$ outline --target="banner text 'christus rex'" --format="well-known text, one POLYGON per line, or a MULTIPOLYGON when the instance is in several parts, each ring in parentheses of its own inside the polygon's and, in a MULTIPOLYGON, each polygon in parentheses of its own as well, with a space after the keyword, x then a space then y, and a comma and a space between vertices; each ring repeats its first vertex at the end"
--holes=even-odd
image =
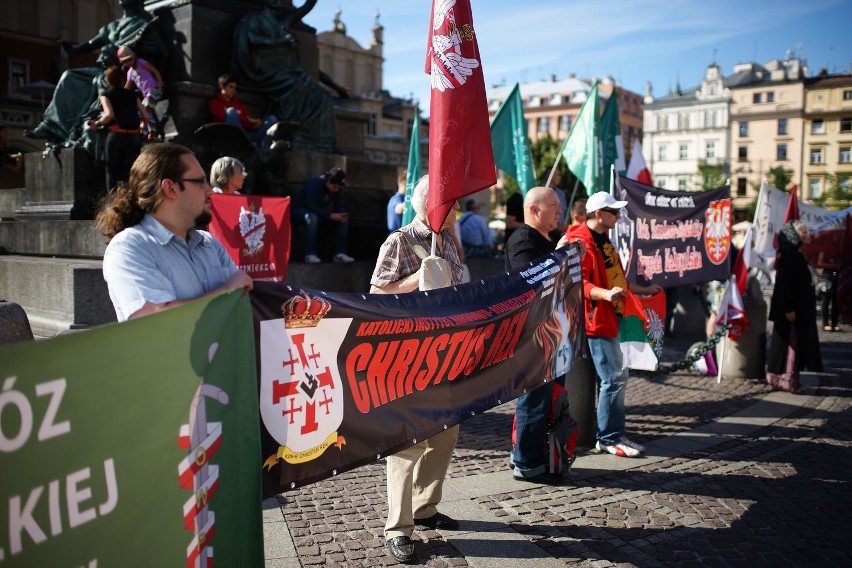
POLYGON ((614 243, 619 253, 625 274, 629 281, 642 285, 660 284, 663 288, 726 279, 730 277, 731 255, 731 228, 732 208, 729 186, 702 192, 668 191, 619 176, 616 187, 620 192, 619 198, 628 202, 616 224, 614 243))
POLYGON ((585 341, 582 320, 582 276, 577 247, 569 246, 542 257, 527 267, 472 283, 442 289, 398 295, 336 294, 260 282, 251 293, 257 334, 265 496, 336 475, 403 449, 565 374, 585 341))

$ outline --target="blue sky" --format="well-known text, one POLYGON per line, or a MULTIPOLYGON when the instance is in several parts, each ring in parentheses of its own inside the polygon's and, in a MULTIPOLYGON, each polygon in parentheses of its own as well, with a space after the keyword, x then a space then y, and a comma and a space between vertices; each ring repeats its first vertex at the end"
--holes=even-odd
MULTIPOLYGON (((784 58, 788 49, 807 61, 811 75, 826 66, 831 73, 849 73, 852 62, 852 3, 848 0, 531 0, 471 0, 486 85, 541 80, 555 74, 561 79, 574 72, 580 77, 602 77, 610 74, 625 87, 644 95, 646 81, 652 81, 654 96, 662 96, 679 81, 682 88, 697 86, 713 57, 727 76, 737 62, 762 62, 784 58)), ((363 46, 369 45, 376 10, 385 29, 384 87, 397 96, 414 96, 428 115, 429 80, 423 69, 431 0, 320 0, 304 20, 321 32, 331 29, 335 12, 340 8, 350 36, 363 46)))

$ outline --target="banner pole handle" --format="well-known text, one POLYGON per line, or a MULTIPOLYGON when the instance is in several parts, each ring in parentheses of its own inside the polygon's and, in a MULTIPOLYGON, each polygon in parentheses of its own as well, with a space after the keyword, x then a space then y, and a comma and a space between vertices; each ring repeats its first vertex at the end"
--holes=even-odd
MULTIPOLYGON (((574 187, 572 191, 570 199, 568 203, 568 210, 566 213, 569 217, 572 210, 573 204, 579 184, 579 179, 576 179, 574 187)), ((566 221, 568 218, 566 216, 566 221)), ((574 219, 571 217, 572 221, 574 219)))
MULTIPOLYGON (((560 159, 562 156, 562 148, 557 155, 556 159, 550 171, 547 179, 545 185, 548 188, 550 183, 551 182, 557 167, 560 159)), ((566 141, 567 143, 567 136, 566 141)), ((563 145, 564 148, 564 142, 563 145)))
POLYGON ((614 165, 615 164, 611 164, 610 179, 610 195, 611 195, 618 200, 618 198, 615 194, 615 179, 616 171, 614 165))

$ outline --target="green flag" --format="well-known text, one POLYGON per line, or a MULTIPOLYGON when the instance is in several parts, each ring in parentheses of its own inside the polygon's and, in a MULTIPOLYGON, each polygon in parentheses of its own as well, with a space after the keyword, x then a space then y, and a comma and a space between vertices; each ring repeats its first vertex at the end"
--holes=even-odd
POLYGON ((621 133, 619 117, 619 109, 617 101, 617 94, 614 89, 604 110, 601 122, 601 136, 603 152, 602 157, 602 177, 605 181, 604 189, 610 192, 611 182, 611 166, 615 165, 615 170, 623 177, 626 173, 626 165, 624 157, 624 150, 621 133))
POLYGON ((570 130, 561 152, 568 167, 583 184, 588 195, 605 189, 599 182, 600 178, 601 163, 600 159, 601 153, 600 122, 598 92, 598 83, 594 84, 581 108, 575 124, 570 130))
POLYGON ((412 192, 417 181, 421 176, 421 162, 419 124, 420 126, 420 117, 419 106, 415 105, 415 114, 412 130, 407 170, 406 185, 404 207, 402 218, 402 225, 406 225, 414 219, 415 215, 411 202, 412 192))
POLYGON ((524 196, 530 188, 536 185, 535 174, 530 150, 528 142, 521 98, 518 84, 516 84, 493 118, 490 129, 495 163, 497 167, 515 178, 524 196))
POLYGON ((0 565, 12 567, 37 566, 117 566, 128 567, 212 565, 213 551, 217 566, 263 567, 261 500, 261 458, 253 324, 248 295, 239 291, 199 300, 157 314, 43 341, 15 344, 0 348, 0 375, 4 380, 0 399, 0 500, 5 506, 0 565))

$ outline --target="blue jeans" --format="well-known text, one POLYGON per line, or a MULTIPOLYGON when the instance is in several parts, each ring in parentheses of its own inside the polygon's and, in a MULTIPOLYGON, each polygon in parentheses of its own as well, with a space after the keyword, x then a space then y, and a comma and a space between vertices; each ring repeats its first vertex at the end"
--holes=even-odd
POLYGON ((532 477, 548 472, 548 454, 546 450, 546 442, 548 414, 551 407, 554 382, 561 381, 565 379, 561 377, 554 381, 538 387, 520 396, 517 400, 515 416, 516 422, 515 430, 516 434, 515 447, 511 454, 510 464, 513 470, 513 475, 520 477, 532 477))
POLYGON ((317 241, 318 231, 321 224, 327 229, 332 229, 334 233, 335 253, 347 253, 348 227, 348 222, 324 221, 319 218, 315 213, 310 212, 305 209, 297 209, 293 211, 292 216, 294 223, 305 227, 304 236, 305 255, 317 255, 317 241))
POLYGON ((625 427, 625 397, 628 372, 623 366, 623 359, 619 341, 617 337, 610 338, 588 336, 588 344, 597 375, 598 395, 596 439, 605 444, 611 445, 619 442, 624 433, 625 427))
MULTIPOLYGON (((272 140, 266 133, 269 128, 277 122, 277 118, 271 115, 264 118, 261 126, 254 130, 245 130, 247 137, 262 149, 266 150, 270 147, 272 140)), ((236 126, 242 127, 238 112, 233 107, 228 107, 225 114, 226 122, 236 126)))

